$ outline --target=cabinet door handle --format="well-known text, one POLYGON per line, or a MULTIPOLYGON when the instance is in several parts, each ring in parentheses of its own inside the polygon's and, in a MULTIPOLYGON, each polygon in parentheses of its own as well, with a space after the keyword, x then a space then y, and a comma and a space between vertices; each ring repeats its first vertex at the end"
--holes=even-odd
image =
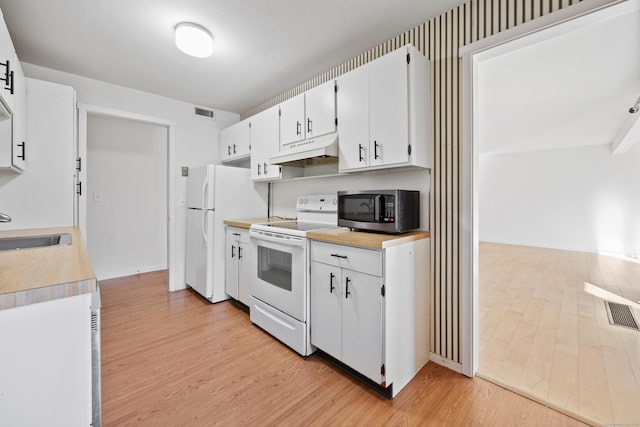
POLYGON ((257 166, 258 176, 261 175, 261 164, 258 163, 257 166))
POLYGON ((21 160, 26 161, 26 154, 25 143, 24 141, 19 144, 18 143, 18 147, 21 147, 21 155, 16 156, 21 160))
POLYGON ((296 135, 301 135, 301 123, 297 121, 296 124, 296 135))
POLYGON ((233 244, 231 247, 231 258, 234 258, 235 256, 235 247, 233 244))
POLYGON ((330 273, 330 293, 332 293, 335 288, 333 284, 333 280, 335 276, 333 273, 330 273))
POLYGON ((233 144, 233 154, 236 154, 236 144, 233 144))
POLYGON ((347 277, 345 281, 346 285, 345 296, 345 298, 349 298, 347 297, 352 293, 349 291, 349 287, 350 279, 347 277))
POLYGON ((14 92, 14 72, 10 70, 10 61, 8 60, 4 63, 0 63, 0 65, 4 65, 5 69, 4 77, 0 79, 1 80, 5 82, 5 86, 4 89, 9 91, 13 96, 14 92))
POLYGON ((263 164, 263 170, 264 174, 267 174, 267 166, 266 162, 264 163, 263 164))
POLYGON ((79 194, 77 195, 82 196, 82 183, 81 181, 76 184, 76 194, 79 194))
POLYGON ((343 259, 347 259, 347 256, 345 255, 334 254, 336 253, 330 255, 330 256, 343 259))
POLYGON ((364 148, 361 143, 360 145, 359 143, 359 162, 362 162, 364 159, 362 152, 364 148))
POLYGON ((374 141, 374 159, 378 159, 381 157, 378 154, 378 150, 379 144, 377 144, 377 141, 374 141))
POLYGON ((307 118, 307 131, 308 133, 312 133, 312 120, 309 118, 307 118))
POLYGON ((238 246, 238 259, 241 259, 242 257, 242 247, 240 246, 238 246))
POLYGON ((229 145, 227 146, 228 150, 228 155, 231 155, 231 146, 229 145))
POLYGON ((240 235, 240 233, 232 233, 232 235, 237 236, 239 237, 240 235))

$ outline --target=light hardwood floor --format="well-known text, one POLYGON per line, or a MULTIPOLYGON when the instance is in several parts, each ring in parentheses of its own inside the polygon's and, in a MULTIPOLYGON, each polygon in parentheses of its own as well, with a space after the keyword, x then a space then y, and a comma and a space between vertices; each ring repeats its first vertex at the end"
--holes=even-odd
POLYGON ((638 319, 640 314, 638 302, 640 298, 640 261, 597 254, 480 242, 480 289, 479 293, 480 343, 479 375, 595 424, 640 425, 640 332, 634 331, 609 324, 603 297, 592 293, 609 292, 629 301, 638 319))
POLYGON ((105 426, 304 425, 489 425, 573 426, 581 423, 555 411, 479 378, 470 379, 430 362, 394 400, 388 400, 336 368, 319 356, 301 357, 252 324, 246 313, 229 302, 211 305, 188 289, 171 293, 166 291, 166 271, 100 282, 102 301, 102 360, 103 420, 105 426))

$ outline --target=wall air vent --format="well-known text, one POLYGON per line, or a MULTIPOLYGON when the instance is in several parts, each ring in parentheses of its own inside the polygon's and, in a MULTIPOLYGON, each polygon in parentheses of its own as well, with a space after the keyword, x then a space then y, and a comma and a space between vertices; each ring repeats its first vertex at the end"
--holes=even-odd
POLYGON ((215 115, 214 111, 199 107, 195 107, 195 114, 200 116, 209 118, 215 120, 215 115))

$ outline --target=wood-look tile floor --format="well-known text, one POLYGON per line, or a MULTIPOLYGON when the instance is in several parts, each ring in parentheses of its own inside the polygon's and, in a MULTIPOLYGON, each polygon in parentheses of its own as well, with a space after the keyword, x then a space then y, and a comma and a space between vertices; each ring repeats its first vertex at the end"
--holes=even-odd
POLYGON ((636 318, 640 320, 640 261, 589 253, 480 242, 479 263, 479 303, 480 337, 479 375, 595 424, 624 425, 640 425, 640 332, 609 324, 603 299, 611 299, 614 294, 631 304, 636 318))
POLYGON ((246 313, 229 302, 211 305, 190 290, 166 292, 166 272, 156 272, 101 282, 102 307, 102 381, 104 426, 301 425, 410 425, 565 426, 583 425, 577 421, 526 398, 479 378, 471 379, 429 362, 394 400, 388 400, 347 375, 316 354, 306 358, 301 357, 252 324, 246 313))

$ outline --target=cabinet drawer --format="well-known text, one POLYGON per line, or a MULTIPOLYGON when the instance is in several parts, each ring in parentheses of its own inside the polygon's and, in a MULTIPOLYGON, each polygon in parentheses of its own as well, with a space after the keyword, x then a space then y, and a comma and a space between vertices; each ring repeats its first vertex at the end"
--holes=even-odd
POLYGON ((365 249, 313 241, 311 243, 311 260, 323 263, 353 270, 376 276, 382 276, 382 252, 377 250, 365 249))

